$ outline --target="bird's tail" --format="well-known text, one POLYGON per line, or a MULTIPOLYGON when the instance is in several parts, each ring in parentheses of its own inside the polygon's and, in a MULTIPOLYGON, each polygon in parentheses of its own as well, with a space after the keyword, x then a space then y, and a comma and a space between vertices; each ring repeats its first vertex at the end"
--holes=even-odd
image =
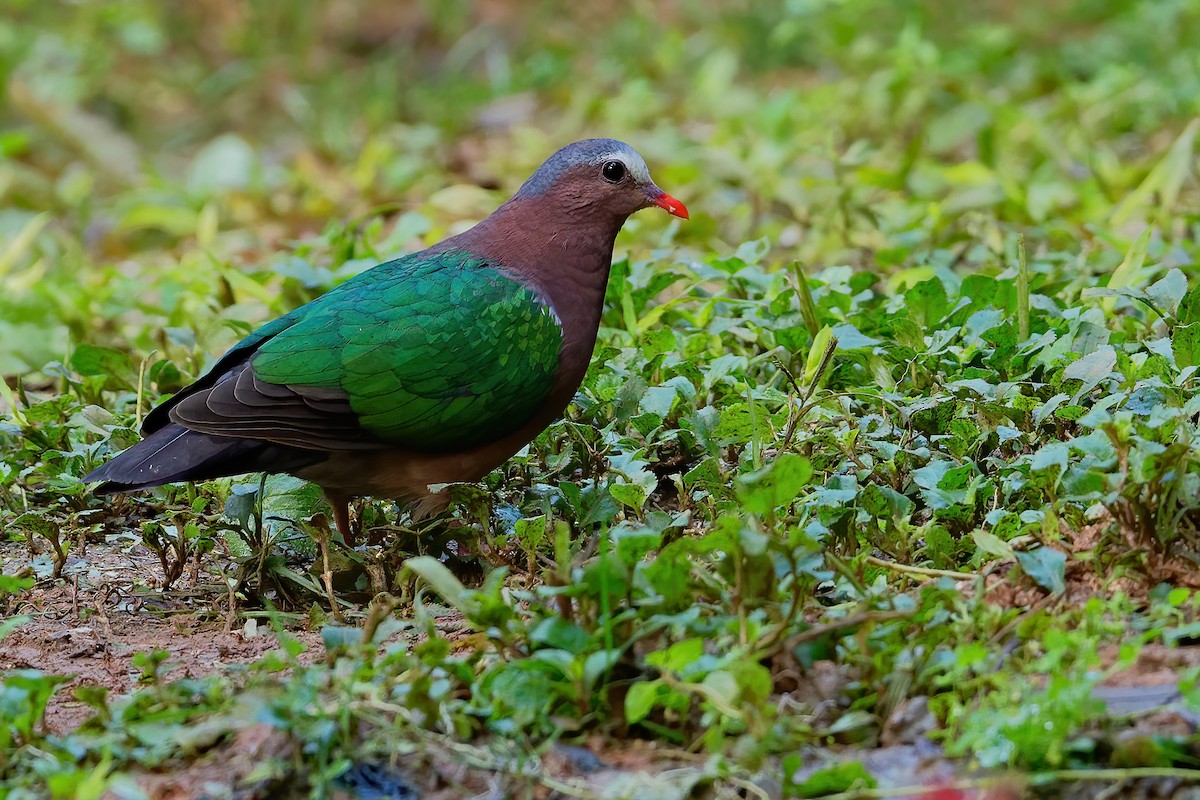
POLYGON ((274 445, 258 440, 219 436, 192 431, 176 423, 169 423, 84 477, 84 483, 103 482, 93 490, 98 494, 121 492, 154 487, 175 482, 202 480, 259 471, 290 471, 320 461, 324 456, 319 453, 274 445))

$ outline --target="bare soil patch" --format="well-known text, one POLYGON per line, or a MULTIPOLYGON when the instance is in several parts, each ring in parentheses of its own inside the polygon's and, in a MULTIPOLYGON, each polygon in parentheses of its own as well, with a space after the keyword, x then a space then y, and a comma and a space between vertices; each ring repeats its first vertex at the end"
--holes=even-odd
MULTIPOLYGON (((241 623, 229 631, 228 622, 213 611, 212 594, 195 588, 162 593, 153 587, 161 584, 162 574, 156 557, 143 547, 128 549, 104 543, 89 545, 85 555, 70 558, 62 580, 45 579, 7 608, 7 616, 26 616, 29 620, 0 641, 0 670, 35 669, 73 677, 52 696, 44 723, 51 732, 66 733, 89 717, 89 707, 74 699, 74 688, 90 684, 108 689, 111 697, 134 689, 142 673, 130 661, 136 653, 165 649, 169 654, 163 674, 169 679, 196 678, 225 671, 232 664, 252 662, 279 645, 273 632, 265 625, 253 626, 252 636, 241 623)), ((30 561, 25 546, 9 544, 0 547, 0 566, 10 574, 30 561)), ((320 632, 300 629, 288 632, 309 647, 300 659, 312 659, 321 653, 320 632)))

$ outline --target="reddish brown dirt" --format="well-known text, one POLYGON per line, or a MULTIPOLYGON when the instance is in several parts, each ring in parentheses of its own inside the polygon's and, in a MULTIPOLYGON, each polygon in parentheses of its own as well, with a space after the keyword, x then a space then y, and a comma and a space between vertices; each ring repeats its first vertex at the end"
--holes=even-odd
MULTIPOLYGON (((1066 588, 1059 599, 1071 604, 1078 604, 1096 596, 1107 597, 1122 593, 1140 605, 1147 602, 1150 589, 1163 582, 1182 587, 1200 590, 1200 576, 1192 563, 1180 558, 1165 556, 1144 547, 1131 532, 1119 528, 1115 530, 1111 520, 1105 519, 1076 531, 1063 530, 1063 540, 1047 544, 1069 555, 1064 576, 1066 588), (1107 570, 1097 564, 1096 555, 1106 552, 1118 552, 1122 546, 1126 548, 1126 566, 1117 578, 1104 575, 1107 570)), ((1049 599, 1050 593, 1026 576, 1015 576, 1013 572, 1016 562, 1010 559, 993 562, 984 569, 984 591, 987 602, 1011 608, 1030 608, 1049 599)), ((974 592, 974 581, 962 581, 959 586, 966 593, 974 592)))
POLYGON ((256 768, 275 759, 284 760, 292 754, 293 745, 286 733, 267 725, 257 725, 241 730, 230 742, 180 768, 154 773, 143 773, 137 776, 137 782, 142 791, 153 800, 191 800, 208 796, 227 796, 232 787, 238 787, 235 796, 248 798, 261 797, 286 798, 306 796, 299 793, 289 793, 286 788, 265 786, 266 781, 259 782, 259 786, 247 787, 243 785, 256 768))
MULTIPOLYGON (((147 614, 110 611, 105 621, 94 616, 86 622, 76 618, 55 619, 47 615, 36 616, 0 642, 0 670, 31 668, 73 677, 58 690, 47 710, 45 725, 51 731, 61 733, 77 727, 89 714, 89 708, 72 697, 74 688, 87 685, 107 687, 111 696, 129 692, 137 683, 140 672, 130 662, 135 653, 166 649, 170 655, 164 673, 171 679, 199 677, 224 671, 229 664, 251 662, 279 645, 270 630, 247 639, 241 629, 226 633, 220 623, 205 622, 188 613, 161 618, 147 614)), ((320 652, 319 634, 302 631, 292 633, 311 647, 302 660, 320 652)))
MULTIPOLYGON (((156 557, 141 546, 130 549, 93 543, 84 555, 68 561, 69 579, 42 581, 8 609, 8 616, 27 616, 29 620, 0 641, 0 670, 35 669, 73 677, 56 692, 47 709, 45 725, 52 732, 67 732, 89 716, 89 707, 74 699, 73 690, 83 685, 104 686, 112 697, 132 690, 141 672, 130 663, 133 654, 165 649, 169 655, 164 671, 168 678, 199 677, 223 671, 228 665, 253 661, 279 645, 270 627, 239 624, 227 631, 228 622, 213 611, 212 595, 190 589, 186 576, 179 591, 158 592, 163 576, 156 557)), ((22 545, 0 545, 0 568, 10 575, 29 563, 29 554, 22 545)), ((300 658, 310 659, 322 652, 319 632, 297 630, 289 632, 309 648, 300 658)))
MULTIPOLYGON (((1200 646, 1172 647, 1156 643, 1142 645, 1135 661, 1128 667, 1106 678, 1102 683, 1107 686, 1120 687, 1175 685, 1189 670, 1200 667, 1200 646)), ((1099 653, 1103 664, 1111 664, 1117 661, 1119 654, 1117 646, 1106 646, 1099 653)))

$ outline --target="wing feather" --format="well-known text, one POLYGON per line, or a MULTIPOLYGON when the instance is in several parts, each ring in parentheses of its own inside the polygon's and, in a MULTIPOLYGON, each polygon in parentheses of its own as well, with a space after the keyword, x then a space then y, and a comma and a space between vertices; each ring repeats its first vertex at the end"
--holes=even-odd
POLYGON ((163 413, 186 428, 215 435, 251 438, 312 450, 347 451, 403 447, 421 450, 454 450, 501 437, 523 425, 545 401, 554 383, 563 336, 556 315, 537 295, 490 265, 465 254, 442 253, 390 263, 366 272, 288 316, 288 324, 271 323, 269 335, 255 333, 217 363, 222 373, 207 376, 178 394, 163 413))

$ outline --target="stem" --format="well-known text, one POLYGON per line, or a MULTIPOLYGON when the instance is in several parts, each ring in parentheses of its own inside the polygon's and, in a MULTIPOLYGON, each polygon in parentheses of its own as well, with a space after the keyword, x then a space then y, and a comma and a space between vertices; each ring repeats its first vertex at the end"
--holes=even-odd
POLYGON ((973 573, 969 573, 914 566, 888 561, 872 556, 866 556, 864 560, 872 565, 898 572, 937 578, 944 577, 960 580, 970 580, 978 577, 973 573))
POLYGON ((830 633, 855 627, 870 622, 884 622, 913 616, 916 611, 869 611, 850 615, 825 625, 816 626, 800 632, 788 638, 787 645, 789 650, 804 642, 818 639, 830 633))
POLYGON ((332 574, 329 556, 329 546, 331 538, 331 533, 327 526, 317 534, 317 540, 322 560, 322 570, 321 577, 331 609, 331 615, 336 622, 344 625, 345 621, 342 615, 332 585, 332 574))
POLYGON ((1018 241, 1017 309, 1019 340, 1023 342, 1030 338, 1030 275, 1025 245, 1024 234, 1018 234, 1018 241))
POLYGON ((782 443, 778 448, 778 452, 787 451, 799 423, 812 407, 810 403, 824 375, 830 364, 838 345, 837 337, 831 337, 827 343, 820 361, 808 386, 802 391, 798 389, 794 376, 780 363, 781 368, 798 396, 799 404, 793 407, 788 419, 785 429, 782 443))

